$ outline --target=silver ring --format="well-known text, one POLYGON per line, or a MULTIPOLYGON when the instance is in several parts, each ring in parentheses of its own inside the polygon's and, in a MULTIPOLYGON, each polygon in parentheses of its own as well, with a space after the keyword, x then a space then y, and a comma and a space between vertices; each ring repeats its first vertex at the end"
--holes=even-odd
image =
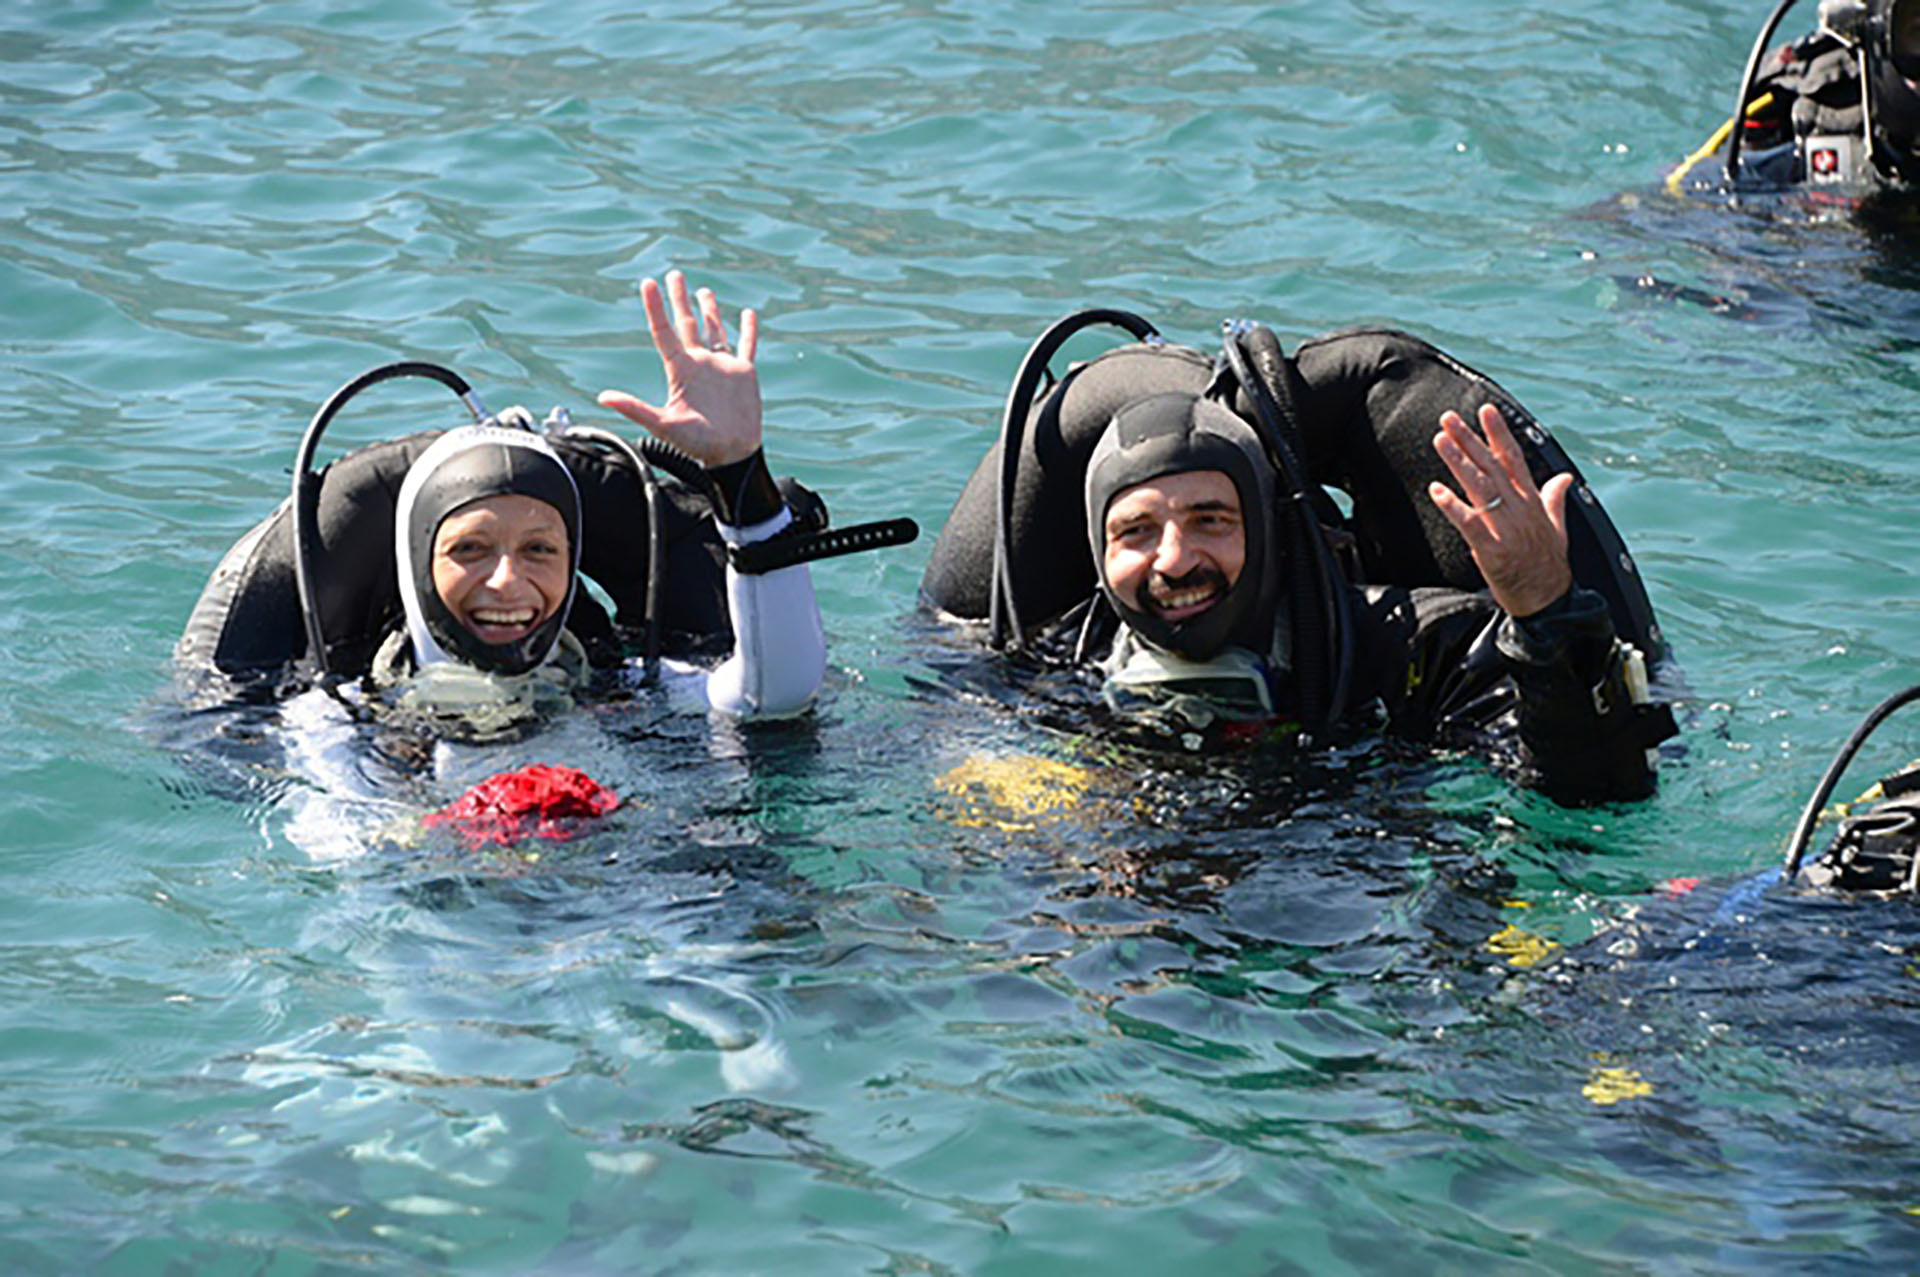
POLYGON ((1488 501, 1482 503, 1480 509, 1482 513, 1486 513, 1491 512, 1500 508, 1504 502, 1504 496, 1497 495, 1488 501))

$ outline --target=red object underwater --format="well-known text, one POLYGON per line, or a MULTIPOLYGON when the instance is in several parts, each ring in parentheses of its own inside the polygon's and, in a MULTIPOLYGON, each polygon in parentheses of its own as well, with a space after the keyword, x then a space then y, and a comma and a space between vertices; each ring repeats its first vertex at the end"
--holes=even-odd
POLYGON ((423 818, 427 828, 450 824, 470 850, 512 846, 530 836, 555 841, 570 839, 583 832, 578 822, 610 813, 620 805, 620 796, 580 770, 563 766, 535 764, 514 771, 499 773, 470 787, 457 801, 423 818))

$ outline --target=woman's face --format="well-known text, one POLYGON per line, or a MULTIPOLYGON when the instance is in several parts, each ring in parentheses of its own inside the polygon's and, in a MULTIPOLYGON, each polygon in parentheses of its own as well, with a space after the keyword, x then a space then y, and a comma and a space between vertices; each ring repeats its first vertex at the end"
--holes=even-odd
POLYGON ((441 522, 433 541, 432 580, 439 597, 456 619, 485 644, 501 644, 519 640, 556 612, 568 599, 571 557, 565 524, 559 512, 546 502, 519 494, 480 498, 461 506, 441 522))

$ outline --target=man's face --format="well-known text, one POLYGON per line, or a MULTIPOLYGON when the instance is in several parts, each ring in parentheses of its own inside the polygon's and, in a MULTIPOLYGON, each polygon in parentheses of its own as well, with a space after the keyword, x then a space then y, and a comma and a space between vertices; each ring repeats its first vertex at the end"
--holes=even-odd
POLYGON ((1246 559, 1246 539, 1239 494, 1226 473, 1210 470, 1169 474, 1124 490, 1109 505, 1105 519, 1104 576, 1109 587, 1120 599, 1131 600, 1139 611, 1174 623, 1202 614, 1215 605, 1238 580, 1246 559))
POLYGON ((529 496, 501 495, 468 502, 442 521, 434 537, 432 580, 442 601, 457 620, 485 644, 501 644, 519 640, 548 618, 567 600, 571 558, 565 523, 554 506, 529 496))

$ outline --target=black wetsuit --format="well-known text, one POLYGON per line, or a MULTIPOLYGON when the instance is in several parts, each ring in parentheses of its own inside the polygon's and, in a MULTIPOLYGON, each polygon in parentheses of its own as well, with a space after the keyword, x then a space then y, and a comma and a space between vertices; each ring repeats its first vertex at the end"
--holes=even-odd
POLYGON ((1520 621, 1506 616, 1486 593, 1443 588, 1366 587, 1359 592, 1365 603, 1356 610, 1356 703, 1382 705, 1389 730, 1398 735, 1484 754, 1520 781, 1568 804, 1643 797, 1655 787, 1651 747, 1674 731, 1667 711, 1635 705, 1628 688, 1624 658, 1603 600, 1591 591, 1577 589, 1537 615, 1520 621))
MULTIPOLYGON (((1518 781, 1563 803, 1578 804, 1643 798, 1655 788, 1652 747, 1673 734, 1671 715, 1664 707, 1636 706, 1628 687, 1625 657, 1603 599, 1590 590, 1575 589, 1540 613, 1520 621, 1507 617, 1486 592, 1440 587, 1361 586, 1352 588, 1355 650, 1347 724, 1376 723, 1398 738, 1480 754, 1518 781)), ((1037 654, 1063 661, 1081 639, 1089 600, 1033 636, 1037 654)), ((1265 735, 1243 723, 1214 723, 1202 733, 1218 744, 1265 735)), ((1284 676, 1275 690, 1276 723, 1291 722, 1298 711, 1284 676)), ((1109 649, 1102 640, 1090 669, 1109 649)))

